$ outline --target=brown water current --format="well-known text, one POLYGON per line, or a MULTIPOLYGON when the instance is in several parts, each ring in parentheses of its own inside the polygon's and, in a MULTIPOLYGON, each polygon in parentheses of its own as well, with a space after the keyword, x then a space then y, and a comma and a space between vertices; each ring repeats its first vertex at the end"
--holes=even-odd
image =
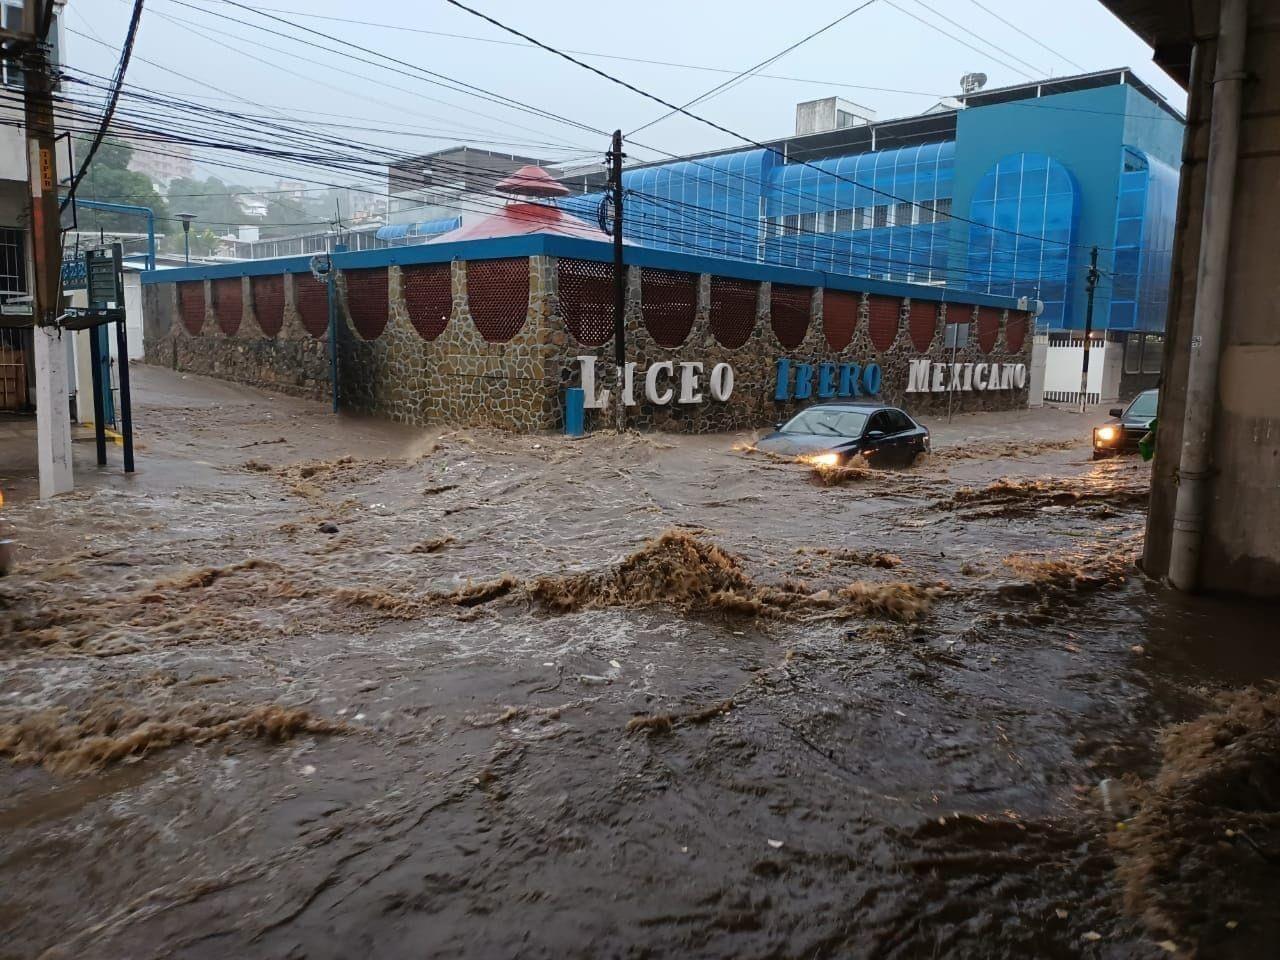
POLYGON ((29 470, 0 465, 21 568, 0 585, 0 958, 695 957, 1259 957, 1280 940, 1280 707, 1272 609, 1172 595, 1138 571, 1148 467, 1133 459, 1091 463, 1081 418, 1052 411, 964 418, 934 427, 936 452, 909 470, 813 483, 811 468, 752 454, 750 436, 512 436, 485 430, 421 430, 331 415, 320 405, 136 367, 140 473, 131 479, 92 467, 92 445, 77 444, 80 489, 51 503, 27 498, 29 470))

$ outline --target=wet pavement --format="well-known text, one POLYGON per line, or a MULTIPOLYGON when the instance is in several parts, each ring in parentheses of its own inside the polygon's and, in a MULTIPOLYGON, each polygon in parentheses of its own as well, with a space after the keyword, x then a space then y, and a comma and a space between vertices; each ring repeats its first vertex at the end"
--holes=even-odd
POLYGON ((752 453, 750 436, 513 436, 485 430, 428 430, 330 415, 322 405, 136 366, 139 474, 92 467, 92 444, 77 444, 78 491, 42 504, 17 454, 0 466, 22 567, 0 589, 0 957, 1055 957, 1260 956, 1278 927, 1243 889, 1230 916, 1152 915, 1134 889, 1159 884, 1116 839, 1128 811, 1103 808, 1098 782, 1123 783, 1136 802, 1161 769, 1158 730, 1203 714, 1218 694, 1280 676, 1269 608, 1172 596, 1137 572, 1148 470, 1139 460, 1090 461, 1087 417, 1047 409, 933 422, 935 453, 909 470, 816 481, 807 468, 752 453))

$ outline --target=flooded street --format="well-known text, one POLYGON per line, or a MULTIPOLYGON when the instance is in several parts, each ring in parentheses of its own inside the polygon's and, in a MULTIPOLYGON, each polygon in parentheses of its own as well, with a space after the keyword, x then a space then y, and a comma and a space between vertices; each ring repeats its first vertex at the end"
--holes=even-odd
POLYGON ((19 547, 19 573, 0 581, 0 957, 1056 957, 1263 957, 1280 936, 1271 895, 1280 883, 1280 784, 1273 608, 1173 596, 1137 571, 1149 470, 1138 458, 1091 462, 1086 418, 1049 409, 931 421, 935 452, 909 470, 825 477, 752 451, 752 435, 517 436, 486 430, 428 430, 330 415, 323 405, 140 366, 135 371, 139 474, 92 468, 92 445, 77 444, 78 492, 43 504, 19 467, 1 477, 19 547), (1161 753, 1160 729, 1193 720, 1161 753))

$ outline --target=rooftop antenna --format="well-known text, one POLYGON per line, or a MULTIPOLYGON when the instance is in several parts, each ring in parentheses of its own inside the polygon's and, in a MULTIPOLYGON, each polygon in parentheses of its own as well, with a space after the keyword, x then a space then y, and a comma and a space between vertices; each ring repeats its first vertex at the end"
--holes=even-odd
POLYGON ((975 93, 979 91, 986 85, 988 78, 985 73, 977 72, 972 72, 963 75, 960 81, 961 89, 962 94, 966 95, 975 93))

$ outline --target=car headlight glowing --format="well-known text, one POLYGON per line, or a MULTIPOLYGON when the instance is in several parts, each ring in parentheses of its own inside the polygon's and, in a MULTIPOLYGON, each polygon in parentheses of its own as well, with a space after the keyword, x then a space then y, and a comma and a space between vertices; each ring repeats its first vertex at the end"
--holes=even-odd
POLYGON ((1105 442, 1110 442, 1116 439, 1118 432, 1116 427, 1108 425, 1100 427, 1095 430, 1095 438, 1100 441, 1105 442))
POLYGON ((810 460, 811 464, 818 467, 836 467, 840 465, 841 459, 839 454, 831 452, 814 455, 810 460))

